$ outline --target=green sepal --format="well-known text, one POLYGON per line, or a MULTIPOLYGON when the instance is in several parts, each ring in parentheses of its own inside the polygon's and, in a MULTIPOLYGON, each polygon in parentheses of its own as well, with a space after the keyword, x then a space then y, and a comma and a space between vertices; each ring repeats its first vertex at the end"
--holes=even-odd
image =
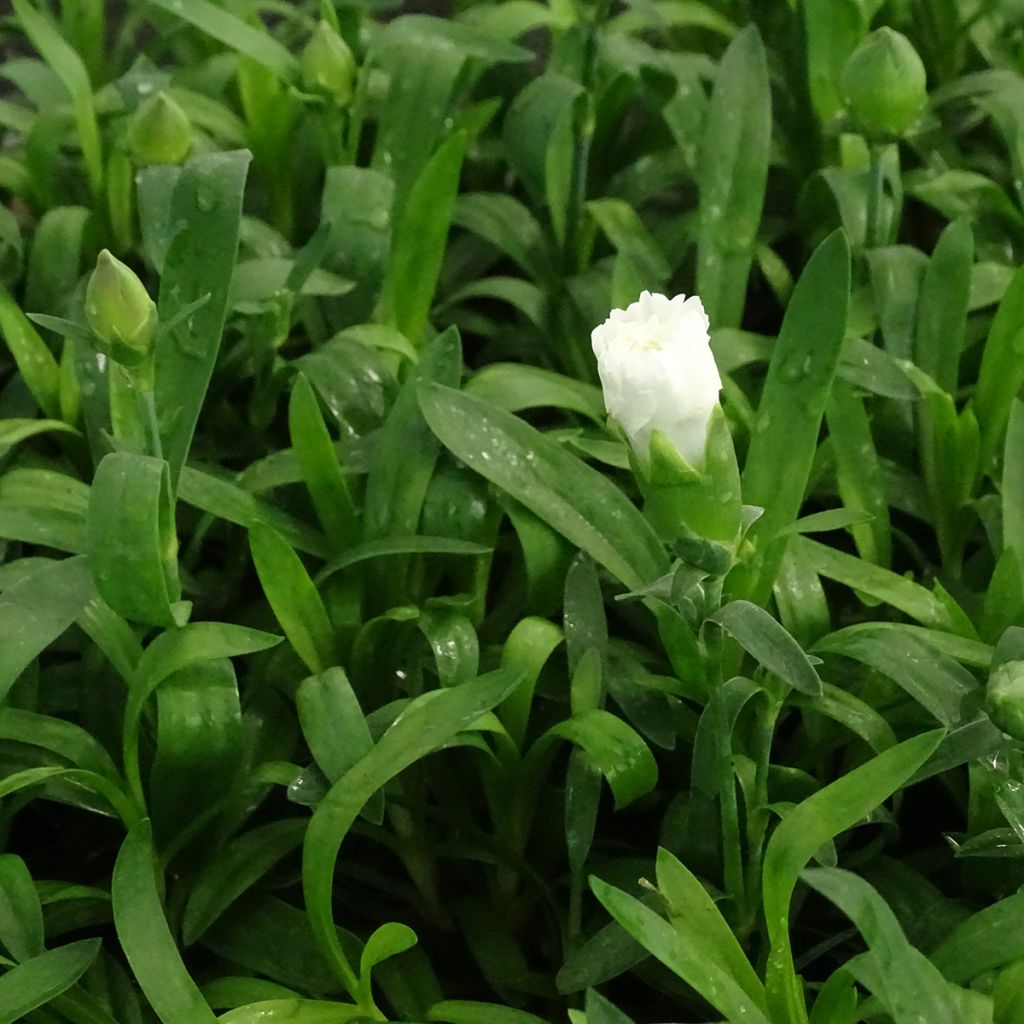
POLYGON ((634 467, 645 501, 645 511, 658 532, 669 541, 684 539, 684 546, 691 547, 694 539, 719 545, 732 551, 739 540, 743 520, 739 471, 731 436, 721 406, 715 408, 709 421, 703 468, 698 469, 688 462, 664 433, 656 430, 651 437, 647 465, 634 467))

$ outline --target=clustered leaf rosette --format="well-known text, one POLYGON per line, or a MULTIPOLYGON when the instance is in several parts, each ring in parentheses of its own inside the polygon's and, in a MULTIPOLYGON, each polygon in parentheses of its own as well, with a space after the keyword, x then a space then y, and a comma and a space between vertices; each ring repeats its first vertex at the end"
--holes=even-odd
POLYGON ((672 298, 646 291, 626 309, 613 310, 606 321, 591 333, 607 411, 629 442, 634 470, 645 501, 645 511, 659 532, 685 560, 720 576, 729 569, 742 536, 743 520, 739 475, 731 436, 718 399, 723 384, 710 346, 709 321, 699 296, 678 295, 672 298))

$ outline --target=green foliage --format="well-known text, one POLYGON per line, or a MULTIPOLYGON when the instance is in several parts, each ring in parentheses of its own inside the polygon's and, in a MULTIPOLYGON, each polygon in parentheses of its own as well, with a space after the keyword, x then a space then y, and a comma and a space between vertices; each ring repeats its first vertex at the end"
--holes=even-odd
MULTIPOLYGON (((758 1024, 1019 1024, 1024 1021, 1024 693, 1024 92, 1021 5, 1010 0, 699 0, 453 0, 436 8, 355 0, 15 1, 0 38, 0 788, 0 1020, 33 1024, 394 1023, 624 1024, 679 1020, 758 1024), (588 333, 644 290, 701 295, 723 388, 695 469, 660 429, 640 454, 606 413, 588 333)), ((657 347, 639 324, 629 344, 657 347)))

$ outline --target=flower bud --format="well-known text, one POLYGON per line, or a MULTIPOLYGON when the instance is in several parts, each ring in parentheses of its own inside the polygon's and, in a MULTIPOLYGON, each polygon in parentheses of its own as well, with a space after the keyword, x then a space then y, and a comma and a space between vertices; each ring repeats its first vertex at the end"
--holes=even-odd
POLYGON ((156 306, 136 274, 104 248, 100 254, 86 289, 85 310, 88 325, 102 346, 116 361, 128 366, 139 365, 150 353, 158 323, 156 306))
POLYGON ((344 39, 325 21, 321 20, 302 52, 300 59, 303 85, 308 91, 325 95, 340 106, 347 106, 351 100, 356 69, 355 59, 344 39))
POLYGON ((901 137, 919 115, 927 99, 925 68, 914 47, 905 36, 887 27, 882 27, 866 38, 849 57, 842 73, 841 86, 848 112, 856 128, 865 135, 873 138, 888 139, 901 137))
POLYGON ((128 147, 135 161, 142 166, 158 164, 178 164, 184 161, 192 148, 192 127, 187 115, 177 102, 164 92, 159 92, 139 105, 131 119, 128 130, 128 147))
POLYGON ((1017 660, 1003 663, 990 676, 986 693, 986 705, 989 716, 994 724, 1005 733, 1017 740, 1024 740, 1024 661, 1017 660))
POLYGON ((707 317, 699 297, 679 295, 672 299, 646 291, 625 310, 613 310, 608 319, 591 333, 607 410, 625 432, 640 461, 647 462, 652 433, 662 432, 691 466, 699 469, 704 461, 709 422, 716 407, 722 384, 710 346, 707 317))

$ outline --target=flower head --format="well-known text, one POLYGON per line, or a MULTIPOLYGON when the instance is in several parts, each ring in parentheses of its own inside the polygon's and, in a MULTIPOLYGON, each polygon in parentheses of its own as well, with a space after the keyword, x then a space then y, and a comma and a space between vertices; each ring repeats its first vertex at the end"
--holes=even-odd
POLYGON ((848 111, 857 129, 870 137, 884 139, 899 138, 919 116, 927 100, 926 71, 919 55, 905 35, 883 26, 867 37, 850 56, 842 72, 841 84, 848 111))
POLYGON ((345 106, 351 101, 356 73, 356 63, 352 53, 342 36, 325 21, 321 20, 318 24, 301 54, 300 61, 304 87, 309 91, 327 96, 340 106, 345 106))
POLYGON ((607 410, 624 430, 638 455, 646 459, 652 434, 656 429, 664 433, 692 466, 699 467, 703 461, 709 420, 717 405, 722 383, 710 346, 708 318, 699 297, 680 295, 671 298, 645 291, 626 310, 614 309, 607 320, 591 333, 607 410))
POLYGON ((100 343, 114 359, 126 365, 134 365, 147 357, 150 353, 157 329, 157 309, 141 281, 131 269, 105 249, 100 254, 86 289, 85 310, 87 323, 100 343))
POLYGON ((129 124, 128 133, 128 142, 130 150, 137 163, 142 166, 157 164, 178 164, 184 161, 192 147, 192 126, 186 113, 174 99, 164 92, 159 92, 142 103, 135 112, 129 124))

